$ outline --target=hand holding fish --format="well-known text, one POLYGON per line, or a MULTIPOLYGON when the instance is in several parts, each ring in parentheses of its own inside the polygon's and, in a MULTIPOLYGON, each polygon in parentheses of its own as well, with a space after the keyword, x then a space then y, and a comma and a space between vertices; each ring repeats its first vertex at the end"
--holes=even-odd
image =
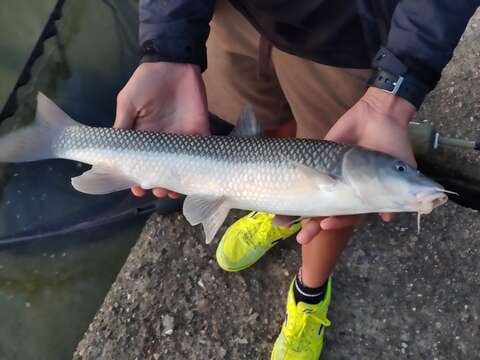
MULTIPOLYGON (((126 85, 118 95, 116 116, 114 127, 119 128, 193 135, 205 135, 209 133, 207 104, 204 86, 199 67, 194 65, 159 62, 157 63, 143 63, 136 70, 126 85)), ((180 194, 161 188, 155 188, 152 193, 158 197, 165 197, 178 198, 180 194)), ((145 196, 145 190, 135 185, 132 189, 133 194, 137 196, 145 196)))
MULTIPOLYGON (((375 88, 369 88, 363 97, 348 111, 344 114, 330 130, 325 139, 337 142, 358 145, 362 147, 387 153, 416 167, 416 163, 408 136, 408 124, 416 112, 415 107, 405 100, 383 91, 375 88)), ((297 241, 302 244, 308 243, 322 230, 331 230, 348 228, 356 225, 363 219, 362 215, 324 217, 305 220, 303 227, 297 237, 297 241)), ((388 223, 393 217, 391 213, 383 213, 381 218, 388 223)))

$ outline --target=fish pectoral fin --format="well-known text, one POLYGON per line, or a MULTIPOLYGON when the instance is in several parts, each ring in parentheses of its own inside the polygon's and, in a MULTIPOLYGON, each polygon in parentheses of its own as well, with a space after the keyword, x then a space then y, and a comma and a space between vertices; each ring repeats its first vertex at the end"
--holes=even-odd
POLYGON ((97 195, 110 193, 127 189, 135 185, 135 182, 122 173, 115 169, 110 167, 95 165, 89 170, 77 177, 71 179, 72 186, 77 190, 84 193, 97 195))
POLYGON ((240 114, 239 118, 236 125, 234 129, 230 134, 230 136, 245 137, 258 137, 262 134, 262 129, 261 125, 257 120, 255 115, 251 104, 247 104, 243 109, 240 114))
POLYGON ((305 181, 316 188, 325 191, 333 191, 338 182, 335 178, 328 174, 319 171, 315 169, 300 163, 291 161, 297 169, 302 175, 305 181))
POLYGON ((224 197, 204 195, 190 195, 186 197, 183 206, 183 213, 188 222, 192 225, 196 225, 202 223, 206 238, 206 242, 209 243, 212 241, 220 227, 231 209, 226 206, 224 197))

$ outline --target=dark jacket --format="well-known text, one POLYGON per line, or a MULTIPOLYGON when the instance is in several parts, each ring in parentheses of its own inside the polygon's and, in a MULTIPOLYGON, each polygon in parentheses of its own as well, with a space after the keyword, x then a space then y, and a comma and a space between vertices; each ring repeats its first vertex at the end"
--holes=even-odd
MULTIPOLYGON (((296 1, 284 0, 231 0, 234 6, 245 15, 261 34, 281 50, 324 64, 342 67, 368 68, 377 50, 383 45, 407 65, 411 73, 433 88, 440 77, 441 71, 449 61, 470 18, 480 4, 480 0, 303 0, 296 1)), ((167 61, 199 64, 203 71, 207 67, 205 43, 209 33, 209 23, 212 17, 215 0, 140 0, 140 43, 144 51, 144 61, 167 61)))

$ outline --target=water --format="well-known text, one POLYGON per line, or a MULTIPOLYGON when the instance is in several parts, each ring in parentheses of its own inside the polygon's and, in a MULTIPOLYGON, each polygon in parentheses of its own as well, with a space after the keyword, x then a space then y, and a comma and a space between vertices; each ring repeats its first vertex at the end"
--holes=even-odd
MULTIPOLYGON (((87 170, 86 165, 60 160, 26 164, 0 165, 0 316, 2 323, 0 330, 0 359, 69 359, 109 288, 141 230, 146 216, 141 216, 128 220, 128 215, 112 225, 97 226, 111 215, 137 205, 127 191, 106 197, 89 196, 72 191, 68 179, 87 170), (89 230, 66 232, 59 236, 42 237, 43 232, 70 228, 81 222, 97 225, 89 230), (4 240, 15 239, 21 234, 37 235, 36 240, 5 246, 4 240)), ((73 1, 68 0, 64 3, 62 18, 56 23, 58 34, 44 42, 43 54, 35 61, 29 82, 18 90, 18 108, 14 116, 0 123, 0 133, 4 133, 33 120, 36 91, 43 91, 76 120, 91 125, 110 126, 114 118, 116 94, 128 79, 137 64, 137 5, 135 1, 124 0, 106 1, 91 0, 73 1)), ((37 2, 9 0, 9 13, 3 12, 0 24, 3 34, 0 38, 0 107, 2 107, 31 48, 56 1, 43 0, 37 2)))
POLYGON ((109 227, 88 235, 82 234, 65 238, 59 237, 40 242, 34 242, 11 251, 0 252, 0 315, 3 323, 0 329, 0 359, 70 359, 75 348, 98 308, 126 257, 144 222, 139 219, 136 223, 118 227, 114 231, 109 227))
POLYGON ((51 11, 54 7, 56 0, 37 0, 33 2, 28 0, 3 0, 0 15, 0 52, 1 56, 0 63, 0 110, 16 82, 21 71, 38 38, 39 35, 45 25, 51 11))

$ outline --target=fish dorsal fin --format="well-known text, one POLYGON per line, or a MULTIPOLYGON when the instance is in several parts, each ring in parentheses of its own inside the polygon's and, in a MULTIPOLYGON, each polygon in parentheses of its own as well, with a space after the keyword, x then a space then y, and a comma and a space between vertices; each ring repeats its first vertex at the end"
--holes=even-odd
POLYGON ((135 182, 119 171, 113 168, 99 165, 95 165, 89 170, 77 177, 71 179, 72 186, 77 190, 84 193, 97 195, 106 194, 127 189, 135 185, 135 182))
POLYGON ((224 221, 228 214, 230 209, 226 205, 223 197, 212 196, 208 195, 190 195, 186 197, 183 206, 183 213, 185 217, 191 225, 197 225, 202 223, 206 238, 206 242, 209 243, 213 240, 218 230, 224 221))
POLYGON ((253 108, 251 104, 247 104, 240 113, 238 121, 234 129, 230 135, 240 137, 257 137, 261 136, 262 130, 260 123, 258 122, 254 113, 253 108))

